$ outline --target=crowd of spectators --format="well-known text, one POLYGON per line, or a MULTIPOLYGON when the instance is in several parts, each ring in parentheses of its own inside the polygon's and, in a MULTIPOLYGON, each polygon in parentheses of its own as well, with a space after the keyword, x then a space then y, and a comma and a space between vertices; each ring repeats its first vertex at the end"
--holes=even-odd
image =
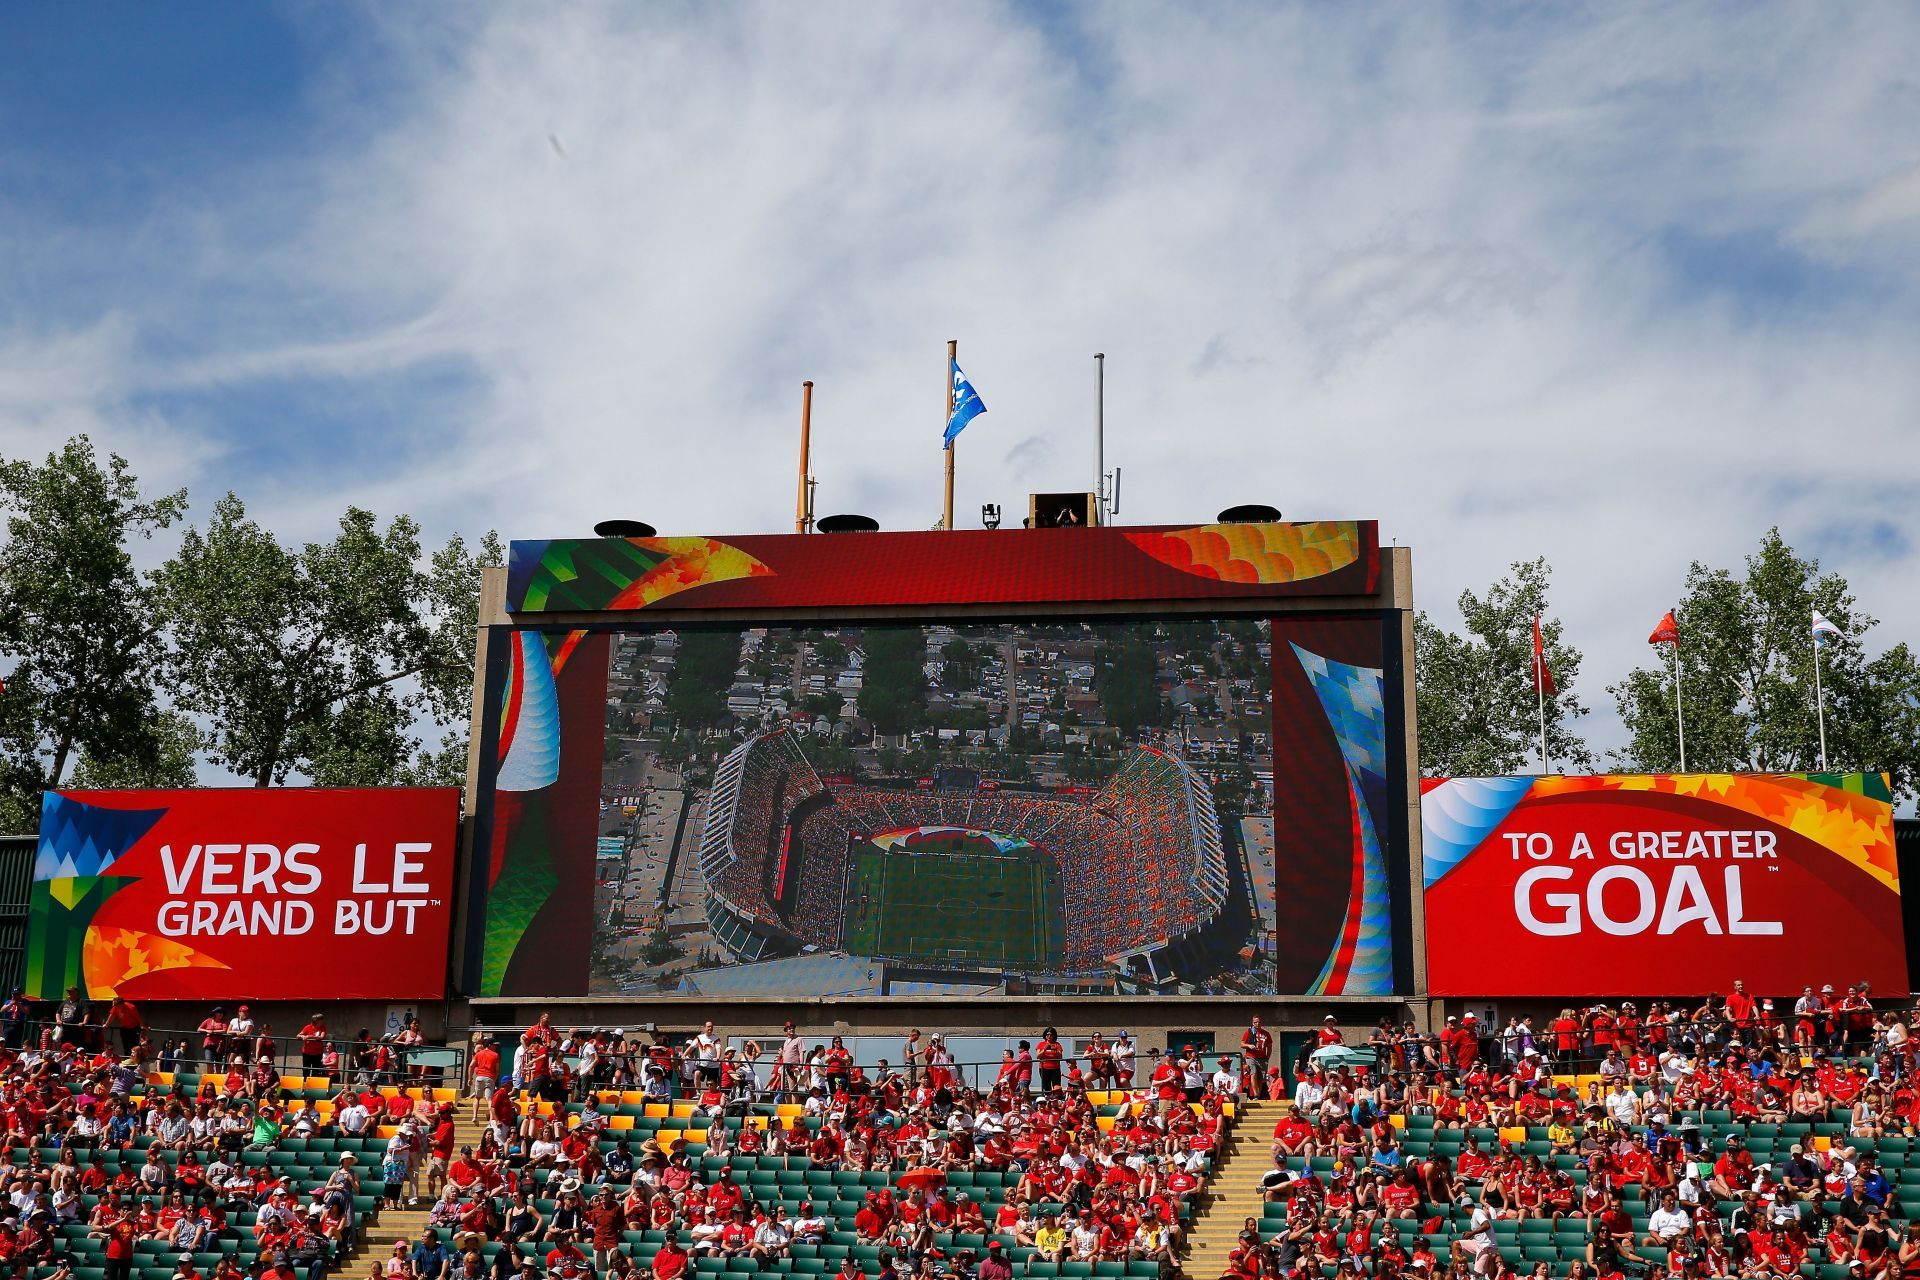
POLYGON ((1736 982, 1730 994, 1696 1002, 1620 1001, 1566 1009, 1543 1026, 1517 1015, 1498 1026, 1469 1012, 1450 1016, 1433 1035, 1384 1018, 1367 1039, 1379 1065, 1313 1066, 1302 1075, 1273 1131, 1265 1219, 1251 1220, 1225 1274, 1238 1280, 1319 1272, 1384 1275, 1647 1277, 1818 1277, 1822 1280, 1912 1280, 1920 1266, 1920 1163, 1907 1173, 1908 1147, 1920 1125, 1920 1088, 1906 1010, 1874 1010, 1868 987, 1805 986, 1797 998, 1755 998, 1736 982))
POLYGON ((154 1279, 163 1268, 177 1280, 267 1275, 318 1280, 346 1259, 373 1204, 367 1169, 392 1142, 411 1150, 448 1106, 454 1091, 415 1085, 405 1058, 407 1043, 422 1043, 417 1021, 396 1035, 336 1040, 318 1013, 284 1041, 245 1004, 210 1010, 193 1033, 154 1033, 130 1001, 91 1002, 76 988, 52 1008, 37 1010, 18 993, 0 1009, 0 1265, 6 1274, 51 1273, 87 1277, 97 1262, 101 1280, 154 1279))
POLYGON ((462 1267, 506 1275, 526 1264, 567 1279, 602 1273, 676 1280, 708 1258, 768 1271, 840 1261, 842 1274, 954 1275, 993 1280, 1063 1263, 1127 1263, 1154 1275, 1176 1271, 1189 1206, 1204 1192, 1214 1151, 1228 1128, 1239 1079, 1224 1063, 1213 1073, 1199 1054, 1147 1055, 1144 1075, 1130 1036, 1095 1037, 1076 1055, 1049 1028, 1007 1055, 996 1075, 970 1088, 939 1035, 906 1037, 897 1062, 856 1063, 839 1038, 811 1041, 789 1025, 782 1037, 731 1044, 709 1023, 686 1039, 558 1029, 545 1016, 510 1044, 482 1043, 472 1055, 474 1105, 487 1124, 479 1144, 449 1155, 432 1211, 462 1267))

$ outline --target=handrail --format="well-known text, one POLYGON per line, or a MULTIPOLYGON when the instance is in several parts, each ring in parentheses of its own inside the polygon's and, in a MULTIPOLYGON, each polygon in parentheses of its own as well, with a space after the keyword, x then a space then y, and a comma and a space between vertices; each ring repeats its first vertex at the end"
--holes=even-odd
MULTIPOLYGON (((964 1061, 936 1064, 953 1071, 962 1086, 982 1093, 992 1088, 1006 1062, 999 1059, 964 1061)), ((498 1038, 504 1076, 511 1074, 513 1049, 527 1028, 523 1026, 474 1026, 473 1033, 498 1038)), ((763 1086, 780 1066, 778 1034, 734 1036, 739 1041, 755 1040, 761 1043, 764 1051, 753 1065, 763 1086)), ((1137 1051, 1135 1057, 1131 1088, 1144 1087, 1160 1054, 1155 1051, 1137 1051)), ((1087 1088, 1114 1087, 1097 1085, 1085 1068, 1087 1057, 1084 1051, 1062 1056, 1062 1077, 1073 1067, 1081 1067, 1087 1088)), ((887 1071, 902 1073, 915 1082, 927 1072, 929 1063, 913 1063, 910 1069, 888 1057, 887 1071)), ((1242 1055, 1236 1050, 1211 1050, 1199 1055, 1210 1067, 1221 1059, 1229 1060, 1238 1068, 1242 1055)), ((651 1046, 630 1037, 636 1066, 643 1069, 651 1046)), ((876 1057, 850 1063, 871 1079, 883 1059, 876 1057)), ((665 1039, 652 1042, 671 1051, 676 1068, 682 1065, 680 1047, 665 1039)), ((1036 1082, 1041 1078, 1037 1060, 1033 1065, 1032 1079, 1036 1082)), ((568 1055, 567 1065, 577 1069, 578 1055, 568 1055)), ((609 1028, 588 1025, 587 1032, 603 1032, 609 1028)), ((823 1048, 832 1036, 820 1036, 817 1041, 823 1048)), ((645 1035, 679 1034, 643 1030, 645 1035)), ((728 1043, 725 1048, 738 1048, 738 1044, 728 1043)), ((809 1053, 815 1043, 809 1038, 809 1053)))
MULTIPOLYGON (((347 1063, 362 1051, 387 1048, 393 1057, 393 1069, 371 1073, 376 1083, 395 1084, 404 1080, 429 1079, 462 1082, 466 1079, 467 1048, 463 1045, 401 1045, 383 1037, 366 1040, 329 1037, 322 1042, 347 1063)), ((187 1029, 143 1025, 133 1029, 146 1046, 142 1068, 147 1071, 174 1070, 218 1075, 232 1070, 232 1057, 245 1056, 249 1069, 257 1060, 250 1055, 225 1054, 218 1062, 208 1059, 203 1048, 204 1034, 198 1027, 187 1029), (178 1068, 167 1066, 165 1047, 175 1041, 183 1042, 186 1048, 178 1068)), ((19 1048, 40 1044, 44 1036, 59 1044, 62 1031, 79 1034, 75 1042, 88 1049, 105 1049, 124 1054, 126 1044, 124 1029, 90 1022, 65 1027, 51 1018, 31 1017, 23 1024, 0 1024, 10 1047, 19 1048)), ((344 1084, 358 1077, 364 1069, 356 1065, 328 1072, 322 1069, 308 1070, 298 1030, 272 1034, 275 1071, 283 1075, 326 1076, 332 1081, 344 1084)))

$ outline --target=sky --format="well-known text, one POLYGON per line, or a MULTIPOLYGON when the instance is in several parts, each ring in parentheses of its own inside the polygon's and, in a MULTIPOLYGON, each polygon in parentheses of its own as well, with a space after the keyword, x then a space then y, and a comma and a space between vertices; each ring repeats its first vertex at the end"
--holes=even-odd
POLYGON ((813 463, 821 512, 861 511, 898 530, 938 518, 947 338, 987 405, 957 450, 960 523, 989 501, 1018 512, 1028 492, 1092 487, 1093 352, 1106 352, 1107 463, 1123 467, 1122 522, 1195 523, 1236 502, 1269 502, 1295 518, 1376 517, 1384 538, 1414 548, 1416 602, 1443 623, 1514 561, 1546 556, 1600 746, 1620 744, 1605 685, 1650 657, 1644 639, 1695 561, 1736 567, 1769 526, 1849 580, 1880 626, 1868 647, 1919 637, 1920 381, 1920 9, 1910 5, 949 5, 31 5, 9 14, 0 90, 0 457, 40 456, 76 431, 124 454, 152 487, 189 486, 197 519, 229 488, 289 540, 323 536, 347 504, 416 515, 430 534, 581 535, 604 516, 638 516, 673 534, 790 529, 801 380, 816 381, 813 463))

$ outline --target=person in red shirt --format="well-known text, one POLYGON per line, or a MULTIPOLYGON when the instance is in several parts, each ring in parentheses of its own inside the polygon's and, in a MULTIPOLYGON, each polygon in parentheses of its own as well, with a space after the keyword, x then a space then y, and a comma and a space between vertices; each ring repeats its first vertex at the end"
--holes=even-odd
POLYGON ((1054 1028, 1048 1027, 1035 1047, 1034 1055, 1038 1068, 1040 1089, 1044 1093, 1050 1093, 1058 1089, 1061 1083, 1061 1066, 1065 1051, 1054 1028))
POLYGON ((309 1076, 320 1075, 328 1037, 325 1014, 316 1012, 297 1033, 300 1040, 304 1073, 309 1076))
POLYGON ((1288 1158, 1296 1156, 1311 1159, 1317 1152, 1314 1127, 1302 1113, 1299 1105, 1291 1105, 1286 1115, 1275 1125, 1271 1153, 1275 1166, 1284 1166, 1288 1158))
POLYGON ((1724 1002, 1725 1013, 1742 1039, 1749 1040, 1758 1012, 1758 1006, 1752 997, 1746 992, 1743 980, 1735 980, 1732 992, 1724 1002))
POLYGON ((1249 1098, 1256 1099, 1266 1097, 1265 1082, 1273 1050, 1273 1038, 1258 1016, 1254 1016, 1241 1038, 1241 1049, 1247 1064, 1245 1075, 1249 1098))
POLYGON ((1422 1195, 1420 1188, 1415 1185, 1411 1170, 1402 1167, 1392 1182, 1379 1192, 1385 1215, 1388 1219, 1412 1219, 1417 1217, 1422 1195))
POLYGON ((1343 1033, 1339 1027, 1335 1014, 1329 1013, 1324 1016, 1322 1025, 1317 1033, 1318 1043, 1320 1047, 1343 1044, 1343 1033))
POLYGON ((455 1144, 456 1132, 451 1102, 440 1106, 431 1139, 428 1166, 427 1192, 429 1200, 436 1199, 447 1180, 455 1144))
POLYGON ((105 1238, 105 1280, 130 1280, 138 1235, 136 1220, 130 1212, 123 1209, 113 1221, 89 1234, 105 1238))

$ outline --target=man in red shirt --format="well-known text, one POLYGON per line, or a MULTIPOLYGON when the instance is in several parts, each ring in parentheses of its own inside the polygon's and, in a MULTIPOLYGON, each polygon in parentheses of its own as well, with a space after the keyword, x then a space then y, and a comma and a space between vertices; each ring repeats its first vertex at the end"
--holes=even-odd
POLYGON ((435 1126, 431 1140, 428 1168, 428 1198, 435 1199, 446 1182, 456 1139, 456 1132, 451 1103, 443 1103, 437 1111, 435 1126))
POLYGON ((1754 1161, 1750 1152, 1745 1149, 1743 1136, 1733 1133, 1726 1140, 1726 1150, 1715 1162, 1709 1185, 1717 1200, 1736 1200, 1751 1187, 1754 1161))
POLYGON ((654 1255, 651 1266, 654 1280, 679 1280, 688 1271, 688 1257, 670 1233, 654 1255))
POLYGON ((1386 1216, 1391 1219, 1412 1219, 1417 1217, 1422 1195, 1420 1188, 1414 1184, 1412 1170, 1402 1167, 1393 1181, 1380 1193, 1386 1216))
POLYGON ((1735 980, 1732 992, 1724 1002, 1725 1013, 1743 1040, 1751 1041, 1751 1034, 1758 1010, 1755 1002, 1745 989, 1743 980, 1735 980))
POLYGON ((1246 1061, 1246 1069, 1243 1075, 1249 1098, 1260 1099, 1266 1097, 1265 1084, 1273 1049, 1273 1038, 1258 1016, 1254 1016, 1241 1038, 1242 1054, 1246 1061))
POLYGON ((301 1048, 304 1073, 309 1076, 315 1076, 321 1072, 329 1036, 324 1013, 315 1013, 298 1032, 301 1048))
POLYGON ((600 1192, 588 1206, 583 1216, 591 1234, 593 1261, 596 1272, 606 1272, 627 1228, 624 1212, 614 1197, 611 1185, 603 1185, 600 1192))
POLYGON ((488 1039, 475 1050, 470 1061, 471 1080, 472 1118, 474 1122, 480 1122, 483 1103, 494 1091, 498 1081, 501 1058, 496 1041, 488 1039))
POLYGON ((1271 1154, 1276 1167, 1284 1167, 1289 1157, 1311 1158, 1317 1153, 1313 1125, 1303 1115, 1298 1105, 1292 1105, 1274 1128, 1271 1154))

